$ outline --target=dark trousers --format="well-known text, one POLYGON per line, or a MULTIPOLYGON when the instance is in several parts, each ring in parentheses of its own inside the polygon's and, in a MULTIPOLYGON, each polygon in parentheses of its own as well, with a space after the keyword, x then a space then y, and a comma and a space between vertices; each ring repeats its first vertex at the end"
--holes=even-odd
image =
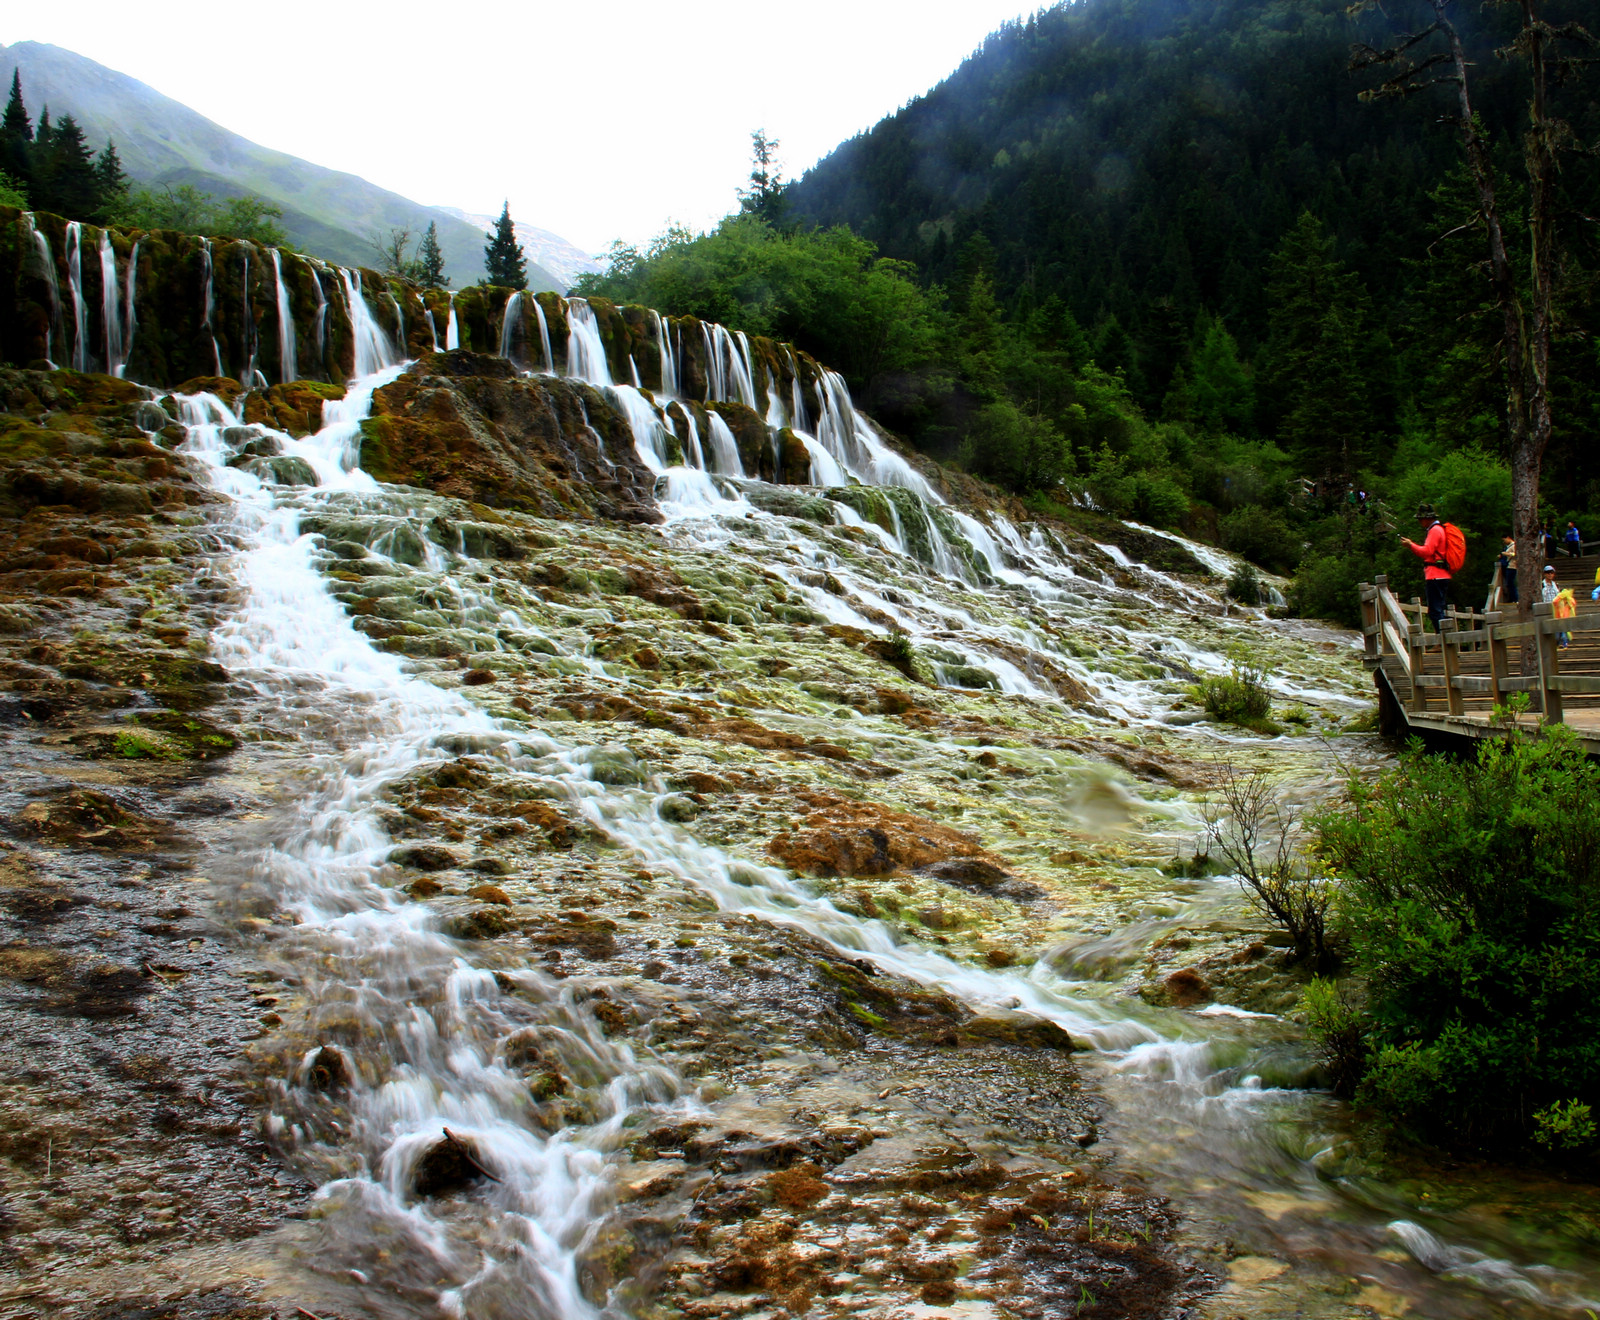
POLYGON ((1502 595, 1505 602, 1514 604, 1518 602, 1517 579, 1517 571, 1513 568, 1504 568, 1502 572, 1502 595))
POLYGON ((1427 611, 1434 624, 1436 631, 1440 629, 1447 607, 1448 579, 1425 579, 1425 586, 1427 611))

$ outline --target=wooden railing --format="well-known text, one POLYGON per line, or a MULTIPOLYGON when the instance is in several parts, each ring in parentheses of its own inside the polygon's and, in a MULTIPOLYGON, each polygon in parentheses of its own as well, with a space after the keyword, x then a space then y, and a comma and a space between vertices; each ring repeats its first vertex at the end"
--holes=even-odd
MULTIPOLYGON (((1600 695, 1600 673, 1562 673, 1561 634, 1586 642, 1600 641, 1600 611, 1555 619, 1551 603, 1535 603, 1531 622, 1506 621, 1500 612, 1449 611, 1437 633, 1424 630, 1425 608, 1419 598, 1401 603, 1380 574, 1373 583, 1359 586, 1366 662, 1370 669, 1390 663, 1409 685, 1409 697, 1396 690, 1410 712, 1426 712, 1430 692, 1442 692, 1450 716, 1465 716, 1468 698, 1487 698, 1489 707, 1500 703, 1506 693, 1529 692, 1531 710, 1541 711, 1547 722, 1564 722, 1564 698, 1600 695), (1524 646, 1535 649, 1534 673, 1521 673, 1524 646), (1429 653, 1440 656, 1436 672, 1429 672, 1429 653), (1463 673, 1463 669, 1486 667, 1487 673, 1463 673)), ((1580 647, 1586 657, 1595 654, 1592 646, 1580 647)))

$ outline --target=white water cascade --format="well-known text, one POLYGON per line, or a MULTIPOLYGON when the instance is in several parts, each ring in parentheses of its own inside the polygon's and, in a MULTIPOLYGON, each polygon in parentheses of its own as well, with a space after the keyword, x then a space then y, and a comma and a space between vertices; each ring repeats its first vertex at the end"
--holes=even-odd
MULTIPOLYGON (((125 320, 123 336, 123 357, 124 365, 132 353, 137 326, 136 305, 137 284, 136 280, 141 240, 135 240, 131 247, 125 278, 125 320)), ((117 374, 121 375, 125 369, 125 365, 117 374)))
POLYGON ((317 309, 312 320, 312 340, 317 346, 317 371, 323 370, 323 359, 328 349, 328 295, 322 291, 322 274, 315 263, 308 258, 302 258, 306 263, 306 270, 310 277, 310 285, 317 296, 317 309))
POLYGON ((46 360, 54 364, 55 345, 62 332, 62 303, 55 261, 47 237, 36 228, 32 213, 27 213, 26 217, 33 242, 36 260, 39 265, 47 287, 50 304, 50 316, 46 331, 46 360))
POLYGON ((503 311, 498 355, 511 361, 515 333, 521 314, 522 293, 518 290, 510 295, 503 311))
POLYGON ((370 376, 399 360, 397 350, 373 316, 363 295, 360 272, 339 267, 339 273, 346 297, 347 312, 350 320, 354 350, 355 378, 362 379, 370 376))
POLYGON ((215 376, 220 377, 224 375, 219 346, 215 333, 214 260, 210 239, 201 238, 201 247, 204 279, 203 302, 203 325, 210 338, 213 352, 215 376))
POLYGON ((107 374, 120 378, 124 367, 122 314, 119 302, 119 283, 114 249, 109 231, 101 229, 98 251, 102 286, 102 315, 105 339, 105 362, 107 374))
POLYGON ((74 341, 72 357, 73 371, 88 371, 87 313, 82 286, 81 225, 76 221, 66 224, 66 250, 69 289, 72 298, 74 319, 74 341))
POLYGON ((298 370, 295 329, 289 292, 283 277, 281 254, 278 248, 272 248, 272 255, 275 280, 280 376, 282 383, 288 383, 298 379, 298 370))
POLYGON ((458 326, 454 291, 450 291, 449 298, 445 347, 447 351, 457 350, 460 346, 458 326))
POLYGON ((546 315, 536 295, 532 299, 533 308, 539 332, 544 373, 553 374, 555 369, 551 340, 546 315))

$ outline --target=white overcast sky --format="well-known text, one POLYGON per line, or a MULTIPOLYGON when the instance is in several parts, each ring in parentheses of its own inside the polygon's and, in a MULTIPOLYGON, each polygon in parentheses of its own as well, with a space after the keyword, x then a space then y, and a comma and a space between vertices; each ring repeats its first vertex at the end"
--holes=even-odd
POLYGON ((595 3, 350 3, 346 0, 281 0, 265 8, 206 0, 158 0, 146 7, 76 0, 12 8, 0 37, 64 46, 142 81, 259 144, 358 175, 422 203, 494 212, 507 197, 516 218, 557 232, 590 252, 600 253, 615 237, 643 241, 674 221, 705 228, 732 208, 749 169, 749 133, 760 126, 779 139, 787 175, 796 177, 822 154, 944 78, 998 25, 1039 7, 1019 0, 803 0, 697 0, 595 3))

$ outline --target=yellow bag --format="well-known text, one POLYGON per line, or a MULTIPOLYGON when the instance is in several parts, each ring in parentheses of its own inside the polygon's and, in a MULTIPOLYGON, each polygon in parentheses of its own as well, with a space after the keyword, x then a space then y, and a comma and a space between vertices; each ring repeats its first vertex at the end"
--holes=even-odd
POLYGON ((1558 619, 1570 618, 1575 616, 1578 611, 1573 591, 1569 588, 1561 591, 1555 598, 1552 605, 1552 616, 1558 619))

